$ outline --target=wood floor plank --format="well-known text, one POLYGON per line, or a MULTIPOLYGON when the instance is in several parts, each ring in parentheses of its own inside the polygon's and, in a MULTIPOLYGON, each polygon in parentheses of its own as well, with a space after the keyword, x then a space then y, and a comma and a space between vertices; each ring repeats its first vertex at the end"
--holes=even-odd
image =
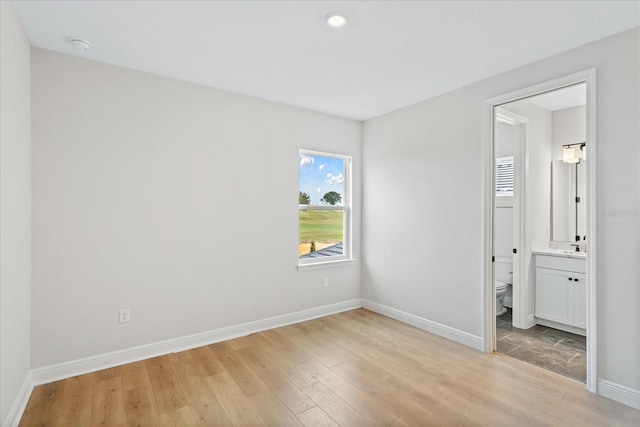
POLYGON ((280 371, 265 358, 255 349, 246 347, 237 352, 242 359, 252 370, 255 374, 259 376, 268 389, 277 396, 294 415, 307 410, 316 405, 303 391, 294 384, 280 371))
POLYGON ((145 389, 151 389, 151 383, 147 371, 145 361, 139 361, 120 366, 121 370, 123 389, 125 391, 144 388, 145 389))
POLYGON ((66 381, 59 381, 42 385, 34 388, 33 392, 30 398, 26 409, 19 426, 50 426, 55 425, 63 398, 63 393, 66 385, 66 381))
POLYGON ((238 339, 141 361, 35 387, 20 422, 20 426, 105 425, 149 426, 177 425, 225 426, 236 425, 309 426, 396 425, 427 426, 459 425, 470 426, 640 426, 640 411, 588 392, 583 384, 503 355, 486 354, 366 310, 358 309, 250 335, 238 339))
MULTIPOLYGON (((388 358, 401 365, 406 362, 413 366, 418 365, 426 370, 435 374, 457 367, 455 352, 451 354, 440 353, 437 345, 426 359, 424 353, 419 350, 426 344, 423 342, 410 341, 397 332, 383 325, 374 325, 369 328, 353 320, 349 320, 326 331, 337 344, 351 348, 356 346, 358 355, 365 355, 370 357, 375 354, 379 358, 388 358), (371 329, 375 329, 376 333, 372 334, 371 329)), ((338 322, 335 318, 332 322, 338 322)), ((459 363, 466 363, 465 360, 459 363)))
POLYGON ((267 341, 264 338, 260 337, 260 341, 256 340, 252 349, 257 349, 261 355, 262 358, 266 359, 289 379, 294 384, 299 388, 303 388, 318 382, 316 378, 300 367, 298 363, 288 358, 287 353, 275 348, 267 341))
POLYGON ((56 424, 70 426, 86 426, 91 424, 93 389, 94 373, 74 377, 67 380, 65 386, 59 411, 56 424))
MULTIPOLYGON (((520 361, 511 359, 502 355, 488 355, 482 354, 476 360, 476 364, 467 364, 456 370, 452 370, 447 374, 456 384, 464 379, 473 379, 467 382, 467 389, 471 392, 485 396, 491 396, 491 400, 495 405, 510 408, 510 413, 520 411, 542 422, 554 425, 563 424, 581 424, 580 408, 570 401, 564 405, 567 409, 575 405, 575 410, 561 411, 545 411, 546 407, 555 405, 567 396, 571 396, 573 392, 577 392, 584 397, 584 384, 569 380, 553 372, 540 369, 520 361), (560 387, 559 379, 568 381, 560 387)), ((606 418, 598 424, 606 425, 606 418)))
POLYGON ((297 415, 298 419, 301 421, 304 426, 309 427, 339 427, 339 425, 328 415, 317 406, 308 410, 297 415))
POLYGON ((303 346, 294 346, 291 341, 287 340, 288 331, 294 329, 289 326, 285 326, 285 327, 263 331, 258 334, 270 344, 274 348, 287 354, 287 357, 294 362, 297 363, 313 358, 313 355, 303 346))
POLYGON ((212 351, 209 346, 203 346, 205 347, 196 348, 189 351, 192 357, 199 374, 203 377, 207 377, 213 375, 223 372, 225 369, 212 351))
POLYGON ((246 396, 252 396, 267 391, 267 387, 262 382, 240 358, 236 352, 227 342, 223 342, 209 346, 221 364, 233 379, 233 380, 240 388, 246 396))
POLYGON ((249 398, 252 404, 262 418, 269 426, 278 427, 301 427, 302 425, 298 418, 282 403, 274 393, 268 391, 251 397, 249 398))
POLYGON ((554 425, 579 424, 579 420, 570 421, 566 415, 558 412, 547 413, 543 408, 547 406, 556 404, 560 396, 551 392, 545 393, 518 381, 508 374, 509 370, 486 370, 465 366, 449 374, 452 386, 442 389, 441 395, 457 406, 464 409, 473 404, 486 410, 493 408, 496 413, 505 412, 506 416, 501 417, 500 421, 518 420, 522 421, 528 420, 537 424, 554 425), (467 383, 461 388, 462 378, 467 379, 467 383), (514 399, 514 395, 519 397, 522 399, 514 399))
POLYGON ((159 425, 158 411, 155 403, 151 389, 146 387, 125 390, 123 395, 126 425, 131 426, 148 426, 159 425))
POLYGON ((359 389, 319 362, 313 359, 301 363, 301 366, 306 369, 317 378, 330 390, 365 417, 368 421, 375 425, 386 426, 409 426, 406 422, 389 411, 368 396, 365 391, 359 389))
POLYGON ((153 389, 147 371, 145 361, 140 361, 121 366, 124 405, 126 424, 132 426, 150 426, 159 424, 159 412, 157 408, 153 393, 153 389))
POLYGON ((206 380, 214 394, 219 401, 224 409, 226 415, 234 426, 266 426, 266 424, 257 412, 250 402, 248 397, 243 393, 238 384, 236 384, 230 374, 226 372, 224 372, 208 377, 206 380))
POLYGON ((303 348, 306 348, 309 353, 313 355, 312 357, 317 359, 327 366, 333 366, 343 362, 345 359, 344 354, 336 353, 334 348, 330 348, 323 343, 318 341, 313 335, 314 328, 304 327, 300 324, 290 326, 291 333, 287 334, 286 338, 290 341, 303 348))
POLYGON ((221 404, 209 388, 205 379, 212 375, 202 376, 201 364, 196 362, 200 359, 197 352, 194 357, 184 357, 185 355, 194 356, 194 352, 190 351, 171 355, 172 365, 177 377, 186 393, 186 398, 192 414, 198 424, 206 426, 226 426, 231 424, 221 404))
POLYGON ((122 379, 118 372, 118 376, 110 376, 102 380, 94 381, 93 388, 93 401, 91 417, 91 424, 94 425, 120 426, 124 425, 126 420, 122 384, 122 379))
POLYGON ((326 366, 330 367, 348 360, 351 360, 359 356, 352 351, 351 351, 349 345, 344 345, 333 340, 331 337, 330 331, 324 318, 320 319, 316 319, 310 322, 319 322, 323 320, 320 327, 313 333, 307 335, 307 340, 312 342, 316 347, 321 349, 331 355, 332 358, 338 360, 334 361, 328 360, 324 361, 316 355, 314 353, 314 358, 322 362, 326 366))
POLYGON ((431 426, 453 424, 439 422, 434 414, 423 403, 417 404, 412 400, 408 399, 402 394, 385 385, 387 382, 381 382, 376 379, 374 375, 370 375, 364 371, 352 368, 353 362, 346 362, 331 369, 336 372, 360 389, 367 390, 368 396, 396 416, 400 418, 409 425, 426 425, 431 426))
POLYGON ((369 427, 373 425, 358 412, 329 389, 323 383, 317 383, 303 389, 304 392, 326 413, 339 425, 346 426, 365 426, 369 427))
POLYGON ((189 407, 183 407, 172 411, 162 414, 160 418, 160 424, 163 426, 173 426, 178 427, 191 426, 196 425, 196 421, 189 407))
POLYGON ((251 347, 254 342, 256 334, 249 334, 249 335, 237 338, 227 341, 233 350, 239 350, 247 347, 251 347))
POLYGON ((152 389, 153 396, 160 415, 173 412, 188 405, 185 394, 186 394, 178 380, 171 364, 171 360, 170 355, 165 355, 146 360, 145 365, 152 389))

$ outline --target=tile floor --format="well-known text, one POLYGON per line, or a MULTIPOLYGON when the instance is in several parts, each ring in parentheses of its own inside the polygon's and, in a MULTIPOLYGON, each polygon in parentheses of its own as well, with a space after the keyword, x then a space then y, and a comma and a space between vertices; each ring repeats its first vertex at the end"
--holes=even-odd
POLYGON ((540 367, 553 371, 582 382, 586 382, 586 338, 582 336, 539 325, 533 327, 529 329, 520 329, 512 327, 512 310, 507 308, 508 312, 496 318, 497 346, 498 352, 540 367))

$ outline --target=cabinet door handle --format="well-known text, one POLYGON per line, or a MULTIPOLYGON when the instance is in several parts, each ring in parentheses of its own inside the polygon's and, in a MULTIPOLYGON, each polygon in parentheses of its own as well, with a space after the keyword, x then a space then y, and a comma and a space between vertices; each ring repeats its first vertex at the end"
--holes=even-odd
POLYGON ((569 281, 573 281, 573 278, 569 277, 569 279, 568 277, 569 281))
POLYGON ((574 281, 577 282, 579 281, 578 278, 575 278, 574 281))

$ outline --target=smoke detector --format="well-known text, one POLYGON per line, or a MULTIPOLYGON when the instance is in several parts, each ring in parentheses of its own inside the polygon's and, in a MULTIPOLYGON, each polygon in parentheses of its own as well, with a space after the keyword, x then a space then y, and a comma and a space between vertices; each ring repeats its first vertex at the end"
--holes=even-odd
POLYGON ((70 42, 74 48, 81 50, 87 50, 91 48, 91 44, 89 41, 76 37, 70 37, 70 42))

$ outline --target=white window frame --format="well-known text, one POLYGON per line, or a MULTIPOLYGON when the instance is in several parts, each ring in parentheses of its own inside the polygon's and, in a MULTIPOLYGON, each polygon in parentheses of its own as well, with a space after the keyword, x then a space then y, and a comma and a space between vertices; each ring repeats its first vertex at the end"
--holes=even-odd
MULTIPOLYGON (((343 213, 343 254, 327 257, 298 259, 298 271, 332 266, 352 262, 352 188, 352 156, 301 149, 300 148, 298 158, 302 155, 317 157, 328 157, 342 160, 344 163, 344 192, 341 205, 299 205, 297 210, 341 210, 343 213)), ((300 224, 298 220, 298 236, 300 229, 300 224)), ((298 188, 300 177, 298 174, 298 188)))

